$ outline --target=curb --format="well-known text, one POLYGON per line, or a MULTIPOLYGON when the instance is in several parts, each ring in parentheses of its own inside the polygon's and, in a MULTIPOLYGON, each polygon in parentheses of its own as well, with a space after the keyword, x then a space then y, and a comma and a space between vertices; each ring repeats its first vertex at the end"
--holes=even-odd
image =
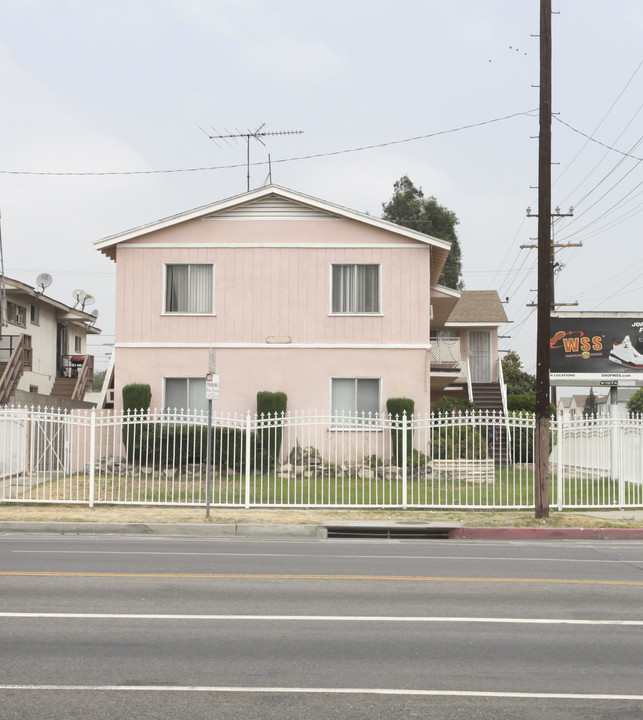
POLYGON ((503 528, 485 527, 483 528, 461 528, 452 530, 450 537, 454 539, 487 539, 501 540, 505 539, 522 540, 565 540, 578 539, 601 540, 643 540, 643 528, 503 528))
POLYGON ((325 527, 314 525, 284 525, 219 523, 197 524, 129 523, 59 522, 37 522, 5 521, 0 523, 0 534, 45 534, 68 535, 123 535, 146 536, 218 537, 326 537, 325 527))
POLYGON ((361 538, 499 540, 643 540, 643 528, 523 528, 501 527, 462 527, 452 523, 413 523, 362 523, 314 525, 294 524, 248 524, 226 523, 191 524, 71 522, 43 522, 0 521, 0 534, 108 535, 201 537, 288 538, 319 538, 337 537, 357 539, 361 538))

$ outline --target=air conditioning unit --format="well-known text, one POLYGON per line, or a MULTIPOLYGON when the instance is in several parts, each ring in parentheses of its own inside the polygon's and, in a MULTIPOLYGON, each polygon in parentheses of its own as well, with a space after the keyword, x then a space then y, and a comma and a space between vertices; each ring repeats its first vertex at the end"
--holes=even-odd
POLYGON ((25 318, 24 314, 22 314, 18 313, 17 315, 16 313, 16 323, 19 325, 25 325, 25 318))
POLYGON ((113 404, 114 402, 114 389, 108 389, 107 391, 105 400, 106 404, 113 404))

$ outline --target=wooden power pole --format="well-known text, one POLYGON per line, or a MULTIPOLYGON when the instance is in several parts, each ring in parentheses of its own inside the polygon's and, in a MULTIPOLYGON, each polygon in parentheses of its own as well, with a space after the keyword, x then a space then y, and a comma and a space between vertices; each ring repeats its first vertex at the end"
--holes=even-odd
POLYGON ((537 327, 536 419, 534 457, 535 477, 535 518, 549 517, 549 456, 550 410, 549 390, 550 386, 550 317, 552 297, 551 252, 551 123, 552 71, 551 0, 540 0, 540 82, 538 192, 538 294, 537 327))

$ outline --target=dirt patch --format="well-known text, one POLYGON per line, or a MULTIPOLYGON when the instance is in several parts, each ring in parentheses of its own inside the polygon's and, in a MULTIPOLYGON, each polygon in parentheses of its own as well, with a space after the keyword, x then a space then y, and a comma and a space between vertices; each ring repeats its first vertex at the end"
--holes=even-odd
POLYGON ((207 523, 266 524, 323 524, 327 522, 420 520, 426 522, 448 521, 461 523, 464 527, 643 527, 643 518, 635 521, 633 512, 616 513, 608 518, 579 513, 552 512, 549 518, 537 520, 532 512, 470 512, 440 511, 334 510, 312 509, 308 510, 212 508, 210 520, 205 519, 205 509, 144 506, 100 506, 92 508, 75 505, 39 505, 0 503, 0 521, 25 522, 29 521, 50 522, 55 521, 78 522, 151 523, 207 523))

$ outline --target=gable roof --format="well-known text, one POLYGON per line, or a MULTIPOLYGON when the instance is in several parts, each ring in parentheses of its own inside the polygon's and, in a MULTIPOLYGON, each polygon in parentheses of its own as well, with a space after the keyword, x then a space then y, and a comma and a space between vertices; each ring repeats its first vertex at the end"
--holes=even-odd
POLYGON ((496 290, 486 290, 484 291, 462 291, 461 296, 448 318, 446 325, 459 324, 478 324, 483 323, 493 325, 500 325, 508 322, 504 308, 496 290))
POLYGON ((264 187, 125 231, 94 242, 94 246, 109 258, 115 261, 115 246, 123 242, 194 219, 204 218, 215 219, 211 216, 218 216, 223 219, 247 218, 250 203, 261 212, 253 214, 256 219, 301 219, 305 217, 331 217, 354 220, 431 246, 433 264, 441 269, 450 249, 450 242, 400 226, 385 220, 275 185, 269 185, 264 187), (287 213, 286 204, 290 206, 291 210, 287 213), (293 203, 300 207, 292 209, 293 203), (270 199, 272 203, 265 202, 270 199))

